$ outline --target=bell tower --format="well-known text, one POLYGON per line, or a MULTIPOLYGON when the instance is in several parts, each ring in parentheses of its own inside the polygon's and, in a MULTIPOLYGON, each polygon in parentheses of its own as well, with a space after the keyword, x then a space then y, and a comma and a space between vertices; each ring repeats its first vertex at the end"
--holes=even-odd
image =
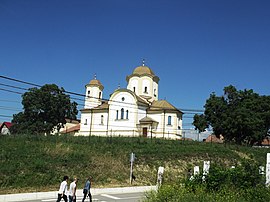
POLYGON ((104 87, 103 86, 99 80, 97 80, 96 75, 95 73, 94 78, 94 79, 93 79, 86 85, 85 86, 86 90, 85 97, 85 104, 84 108, 86 109, 90 109, 98 106, 101 105, 102 101, 102 96, 104 87))

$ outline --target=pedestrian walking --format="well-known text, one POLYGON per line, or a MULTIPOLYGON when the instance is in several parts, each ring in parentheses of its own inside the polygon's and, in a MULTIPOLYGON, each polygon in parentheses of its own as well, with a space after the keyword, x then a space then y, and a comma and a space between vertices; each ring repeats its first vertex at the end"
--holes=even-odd
POLYGON ((74 178, 74 181, 70 184, 69 197, 69 202, 76 202, 76 192, 78 179, 76 178, 74 178))
POLYGON ((92 177, 90 175, 85 183, 85 185, 83 191, 83 196, 84 194, 82 201, 83 202, 84 202, 87 196, 89 196, 89 201, 92 202, 92 196, 90 190, 92 181, 92 177))
POLYGON ((65 202, 67 202, 67 195, 66 195, 68 188, 67 182, 69 178, 68 176, 64 176, 63 179, 63 180, 60 185, 60 187, 58 193, 58 198, 56 202, 60 202, 62 198, 63 198, 65 202))

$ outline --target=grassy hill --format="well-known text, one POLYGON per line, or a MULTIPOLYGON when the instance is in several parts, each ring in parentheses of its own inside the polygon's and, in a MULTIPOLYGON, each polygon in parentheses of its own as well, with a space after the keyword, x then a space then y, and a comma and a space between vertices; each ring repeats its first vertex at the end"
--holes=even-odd
POLYGON ((93 187, 106 187, 129 186, 130 159, 130 155, 133 151, 137 157, 134 163, 134 172, 136 179, 133 185, 156 185, 156 174, 159 166, 165 167, 164 179, 164 183, 177 182, 180 178, 184 178, 187 170, 195 165, 202 167, 204 160, 209 160, 213 163, 226 166, 236 165, 243 158, 252 158, 264 166, 266 162, 266 154, 269 149, 245 147, 233 145, 171 140, 138 138, 108 137, 81 137, 59 136, 28 136, 0 136, 0 194, 9 193, 14 193, 30 191, 41 191, 58 190, 61 181, 63 176, 78 177, 80 180, 78 186, 81 189, 88 175, 92 175, 94 179, 93 183, 93 187))

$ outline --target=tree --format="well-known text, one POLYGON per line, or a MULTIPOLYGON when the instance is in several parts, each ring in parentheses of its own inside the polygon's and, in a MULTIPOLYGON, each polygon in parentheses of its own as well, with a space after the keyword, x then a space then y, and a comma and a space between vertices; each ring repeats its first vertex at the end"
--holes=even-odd
POLYGON ((224 137, 225 141, 232 141, 241 144, 245 143, 249 145, 252 145, 257 142, 261 142, 268 134, 270 127, 270 96, 261 96, 251 90, 238 91, 234 86, 230 85, 230 86, 224 88, 224 95, 220 97, 216 96, 213 92, 210 96, 205 105, 205 111, 204 115, 200 116, 194 116, 194 124, 196 128, 201 128, 210 126, 213 128, 214 134, 218 136, 222 134, 224 137), (204 126, 199 126, 198 123, 200 123, 204 126))
POLYGON ((62 126, 66 123, 66 118, 75 119, 78 112, 77 107, 77 102, 70 102, 70 97, 64 93, 66 91, 62 88, 58 88, 58 86, 54 84, 47 84, 39 88, 32 88, 27 92, 22 95, 22 103, 24 111, 14 115, 12 121, 13 125, 11 128, 11 132, 16 133, 50 134, 55 128, 59 131, 62 126))
POLYGON ((198 133, 204 132, 208 126, 207 121, 204 114, 198 115, 199 114, 195 114, 194 117, 193 125, 196 127, 194 128, 200 132, 198 133))

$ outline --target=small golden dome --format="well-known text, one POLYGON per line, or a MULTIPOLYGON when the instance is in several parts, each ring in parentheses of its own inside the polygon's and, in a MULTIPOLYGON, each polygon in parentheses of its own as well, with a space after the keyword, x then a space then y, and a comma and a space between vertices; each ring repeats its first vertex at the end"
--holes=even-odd
POLYGON ((98 86, 101 91, 102 89, 103 91, 104 87, 100 81, 96 79, 96 74, 94 78, 95 79, 93 79, 89 82, 90 83, 86 85, 86 87, 89 86, 98 86))
POLYGON ((90 81, 89 84, 92 85, 102 85, 100 81, 96 79, 94 79, 90 81))

